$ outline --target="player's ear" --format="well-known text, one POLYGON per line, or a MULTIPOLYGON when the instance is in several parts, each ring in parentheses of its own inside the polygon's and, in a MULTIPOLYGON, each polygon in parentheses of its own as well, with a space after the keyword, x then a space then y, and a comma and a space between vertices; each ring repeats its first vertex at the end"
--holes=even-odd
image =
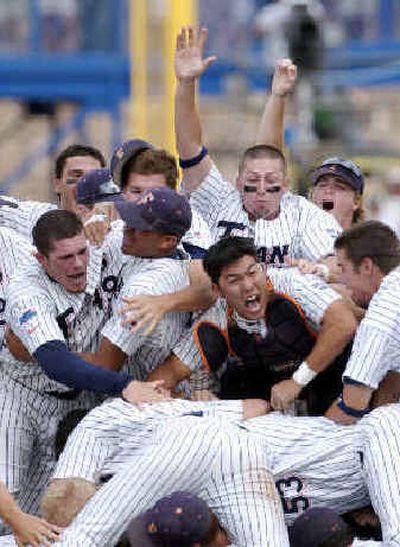
POLYGON ((169 234, 165 234, 167 235, 164 235, 160 243, 160 249, 166 251, 171 250, 171 253, 177 247, 178 243, 178 237, 175 235, 169 234))
POLYGON ((367 275, 371 275, 373 272, 375 265, 371 258, 369 257, 365 257, 362 261, 360 265, 360 269, 363 273, 367 275))
POLYGON ((43 254, 38 251, 37 251, 35 255, 36 258, 39 262, 44 268, 47 266, 48 260, 47 262, 47 257, 43 254))

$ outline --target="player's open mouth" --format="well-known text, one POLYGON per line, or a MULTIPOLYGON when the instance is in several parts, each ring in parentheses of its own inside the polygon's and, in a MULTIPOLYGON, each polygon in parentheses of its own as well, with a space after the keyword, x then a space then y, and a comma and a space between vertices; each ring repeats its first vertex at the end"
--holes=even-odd
POLYGON ((323 201, 322 206, 322 207, 325 211, 329 211, 333 210, 334 206, 334 202, 331 200, 330 200, 323 201))
POLYGON ((80 273, 78 274, 72 274, 68 276, 71 280, 79 282, 85 279, 85 273, 80 273))
POLYGON ((260 307, 260 297, 256 295, 248 296, 245 300, 245 304, 246 308, 252 311, 258 311, 260 307))

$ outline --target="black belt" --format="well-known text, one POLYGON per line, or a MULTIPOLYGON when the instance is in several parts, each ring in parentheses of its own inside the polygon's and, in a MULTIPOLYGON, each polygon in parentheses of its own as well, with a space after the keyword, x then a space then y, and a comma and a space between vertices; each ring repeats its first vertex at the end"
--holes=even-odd
POLYGON ((73 400, 77 398, 78 398, 81 393, 81 391, 73 390, 71 391, 64 391, 66 392, 58 391, 45 391, 44 393, 60 400, 73 400))

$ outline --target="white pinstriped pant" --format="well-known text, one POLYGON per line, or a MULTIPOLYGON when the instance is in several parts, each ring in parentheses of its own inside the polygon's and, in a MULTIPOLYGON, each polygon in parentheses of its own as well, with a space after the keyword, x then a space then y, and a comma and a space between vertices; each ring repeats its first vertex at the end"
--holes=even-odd
POLYGON ((60 546, 79 547, 108 547, 115 544, 132 519, 153 505, 160 498, 178 490, 186 490, 196 494, 206 501, 228 533, 233 544, 243 547, 285 547, 289 546, 281 504, 268 468, 264 452, 248 433, 239 427, 224 420, 194 416, 184 416, 167 420, 157 427, 146 449, 135 454, 114 477, 99 490, 63 534, 60 546))
POLYGON ((363 466, 363 473, 369 492, 372 504, 381 522, 383 539, 383 545, 389 547, 400 547, 400 403, 377 408, 358 423, 358 440, 363 466))

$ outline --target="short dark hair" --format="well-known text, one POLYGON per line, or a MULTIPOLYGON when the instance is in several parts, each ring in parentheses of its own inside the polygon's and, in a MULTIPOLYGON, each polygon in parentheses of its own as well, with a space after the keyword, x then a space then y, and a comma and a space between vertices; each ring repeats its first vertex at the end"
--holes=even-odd
POLYGON ((106 161, 101 151, 94 147, 88 145, 76 144, 72 144, 61 151, 58 155, 55 161, 55 178, 61 178, 67 159, 71 157, 84 156, 89 156, 99 161, 102 167, 106 167, 106 161))
POLYGON ((244 256, 251 256, 257 259, 257 251, 252 239, 241 237, 232 237, 223 238, 209 248, 204 257, 203 262, 204 269, 211 279, 213 283, 217 284, 221 275, 222 269, 236 262, 244 256))
POLYGON ((275 159, 280 160, 285 175, 287 171, 287 164, 286 159, 282 151, 275 147, 270 145, 261 144, 257 144, 246 149, 241 158, 238 170, 240 176, 244 170, 247 161, 253 159, 264 158, 275 159))
POLYGON ((156 149, 148 148, 140 151, 127 161, 123 167, 121 173, 121 189, 125 188, 127 184, 129 173, 137 173, 143 175, 151 175, 160 174, 165 176, 167 186, 175 190, 177 189, 178 174, 178 170, 175 158, 165 150, 161 149, 156 149))
POLYGON ((344 250, 348 258, 353 264, 356 269, 358 269, 363 260, 368 257, 385 275, 400 264, 400 242, 395 233, 389 226, 379 221, 370 220, 353 226, 349 229, 343 232, 335 241, 335 249, 340 250, 344 250))
POLYGON ((60 240, 77 236, 83 232, 83 224, 77 215, 73 212, 61 209, 57 209, 44 213, 38 220, 32 231, 33 242, 39 252, 47 257, 54 246, 54 242, 60 240))
POLYGON ((329 537, 329 538, 319 544, 319 547, 347 547, 352 544, 355 537, 355 535, 348 526, 347 529, 339 531, 333 532, 329 537))

